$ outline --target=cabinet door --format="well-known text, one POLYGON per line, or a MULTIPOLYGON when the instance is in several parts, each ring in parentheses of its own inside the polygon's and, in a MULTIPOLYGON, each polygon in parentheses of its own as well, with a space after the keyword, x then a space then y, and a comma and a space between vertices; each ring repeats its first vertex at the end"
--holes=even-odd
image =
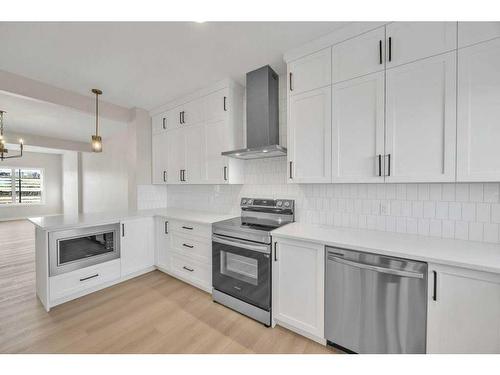
POLYGON ((203 98, 199 98, 201 99, 196 99, 187 103, 182 106, 182 126, 193 125, 197 124, 203 121, 204 115, 204 102, 203 98))
POLYGON ((311 90, 326 86, 331 84, 331 48, 327 48, 320 51, 291 62, 288 65, 288 92, 292 95, 299 94, 311 90))
POLYGON ((458 53, 458 112, 457 126, 458 136, 457 149, 457 181, 500 181, 500 175, 500 43, 500 39, 493 40, 462 49, 458 53))
POLYGON ((386 144, 387 165, 385 182, 450 182, 455 181, 456 125, 456 53, 452 52, 398 67, 386 71, 386 144))
POLYGON ((460 48, 492 39, 500 37, 500 22, 458 22, 458 47, 460 48))
POLYGON ((305 242, 279 239, 275 245, 275 253, 273 264, 273 317, 276 322, 315 339, 322 339, 324 335, 324 246, 305 242))
POLYGON ((205 122, 215 122, 224 121, 229 110, 229 90, 226 88, 207 95, 204 99, 205 113, 205 122))
POLYGON ((184 129, 180 128, 178 129, 172 130, 167 133, 167 180, 168 184, 178 184, 182 183, 181 178, 181 170, 186 169, 185 156, 186 145, 185 144, 185 136, 184 129))
POLYGON ((152 140, 152 176, 153 184, 167 184, 170 171, 168 169, 168 133, 166 132, 153 135, 152 140))
POLYGON ((332 46, 332 55, 333 83, 342 81, 379 71, 383 71, 385 67, 383 56, 384 54, 385 27, 381 27, 336 45, 332 46))
POLYGON ((170 238, 169 229, 169 222, 167 218, 161 217, 155 217, 155 264, 163 269, 168 271, 170 267, 170 259, 169 244, 170 238))
POLYGON ((183 129, 185 142, 185 171, 184 175, 185 183, 198 184, 202 182, 202 176, 204 175, 204 171, 205 162, 204 164, 205 146, 205 129, 204 124, 190 127, 183 129))
POLYGON ((332 182, 383 182, 384 128, 384 72, 382 71, 333 85, 332 90, 333 109, 332 114, 332 182))
POLYGON ((228 135, 226 121, 222 120, 217 122, 208 123, 205 125, 204 140, 204 148, 205 152, 203 161, 204 165, 204 171, 203 182, 210 184, 218 184, 226 182, 224 178, 228 179, 227 158, 221 155, 222 152, 229 150, 227 141, 228 135))
POLYGON ((387 68, 393 67, 413 61, 450 51, 457 48, 457 22, 394 22, 386 25, 386 64, 387 68))
POLYGON ((434 265, 430 265, 429 269, 427 333, 427 353, 500 353, 500 279, 498 275, 457 268, 434 265), (436 281, 436 289, 434 289, 434 281, 436 281))
POLYGON ((146 269, 154 265, 153 218, 141 218, 123 221, 121 224, 121 245, 120 252, 122 277, 127 276, 146 269))
POLYGON ((156 134, 160 133, 165 130, 166 130, 166 123, 167 115, 166 113, 162 113, 152 117, 152 134, 156 134))
POLYGON ((331 182, 331 86, 329 86, 290 97, 289 101, 288 138, 288 181, 300 183, 314 183, 331 182))

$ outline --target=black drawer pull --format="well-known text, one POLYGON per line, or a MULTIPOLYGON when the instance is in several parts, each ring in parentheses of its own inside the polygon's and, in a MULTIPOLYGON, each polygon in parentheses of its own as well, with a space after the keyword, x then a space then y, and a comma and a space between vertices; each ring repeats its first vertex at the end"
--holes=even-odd
POLYGON ((389 37, 389 63, 392 59, 392 39, 393 38, 389 37))
POLYGON ((181 245, 188 248, 194 248, 194 246, 193 245, 189 245, 184 243, 181 245))
POLYGON ((380 153, 378 156, 378 165, 379 171, 378 175, 379 177, 382 176, 382 156, 380 153))
POLYGON ((226 111, 227 111, 227 109, 226 102, 227 98, 228 97, 224 96, 223 105, 223 110, 226 111))
POLYGON ((82 278, 80 279, 80 283, 81 282, 94 278, 99 276, 99 274, 95 274, 93 275, 88 277, 82 278))
POLYGON ((432 296, 433 301, 437 301, 437 273, 436 271, 432 271, 433 273, 433 298, 432 296))
POLYGON ((170 233, 168 231, 168 221, 165 221, 164 226, 165 235, 166 234, 170 233))
POLYGON ((194 270, 194 269, 186 267, 187 266, 183 266, 183 269, 188 270, 186 271, 193 272, 194 270))
POLYGON ((193 227, 183 226, 182 227, 183 229, 192 230, 193 230, 193 227))
POLYGON ((382 53, 382 40, 379 40, 379 64, 383 64, 382 53))

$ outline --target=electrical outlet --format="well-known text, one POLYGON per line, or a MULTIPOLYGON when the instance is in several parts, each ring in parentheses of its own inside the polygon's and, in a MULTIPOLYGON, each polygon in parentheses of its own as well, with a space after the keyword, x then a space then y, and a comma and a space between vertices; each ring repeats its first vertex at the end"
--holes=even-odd
POLYGON ((390 209, 390 205, 389 201, 381 201, 380 204, 380 209, 381 215, 389 215, 390 209))

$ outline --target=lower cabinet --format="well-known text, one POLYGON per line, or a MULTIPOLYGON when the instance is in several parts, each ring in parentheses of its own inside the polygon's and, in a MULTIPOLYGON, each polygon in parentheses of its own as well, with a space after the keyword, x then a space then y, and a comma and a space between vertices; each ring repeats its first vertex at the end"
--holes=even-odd
POLYGON ((313 243, 279 238, 273 238, 274 252, 272 273, 273 277, 273 318, 276 323, 319 342, 324 343, 324 246, 313 243))
POLYGON ((141 218, 129 219, 121 222, 121 245, 120 249, 121 257, 121 271, 122 277, 129 276, 153 266, 155 261, 154 244, 154 237, 153 218, 148 217, 146 218, 141 218))
POLYGON ((459 268, 437 265, 429 265, 427 343, 427 353, 500 353, 500 275, 459 268))
POLYGON ((160 268, 166 271, 170 271, 170 255, 169 251, 170 243, 170 231, 169 222, 168 218, 162 217, 155 217, 155 264, 160 268))

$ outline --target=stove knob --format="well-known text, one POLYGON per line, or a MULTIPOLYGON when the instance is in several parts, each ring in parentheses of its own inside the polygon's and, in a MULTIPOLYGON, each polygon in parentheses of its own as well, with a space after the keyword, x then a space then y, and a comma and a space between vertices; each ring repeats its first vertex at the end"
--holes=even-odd
POLYGON ((278 207, 281 207, 283 203, 282 201, 278 201, 277 204, 278 207))
POLYGON ((286 201, 285 201, 284 205, 286 206, 284 207, 288 207, 286 208, 290 207, 290 202, 286 201))
POLYGON ((244 205, 248 202, 244 199, 242 201, 243 206, 244 205))
POLYGON ((250 205, 254 204, 253 203, 253 200, 251 199, 250 199, 246 202, 250 205))

